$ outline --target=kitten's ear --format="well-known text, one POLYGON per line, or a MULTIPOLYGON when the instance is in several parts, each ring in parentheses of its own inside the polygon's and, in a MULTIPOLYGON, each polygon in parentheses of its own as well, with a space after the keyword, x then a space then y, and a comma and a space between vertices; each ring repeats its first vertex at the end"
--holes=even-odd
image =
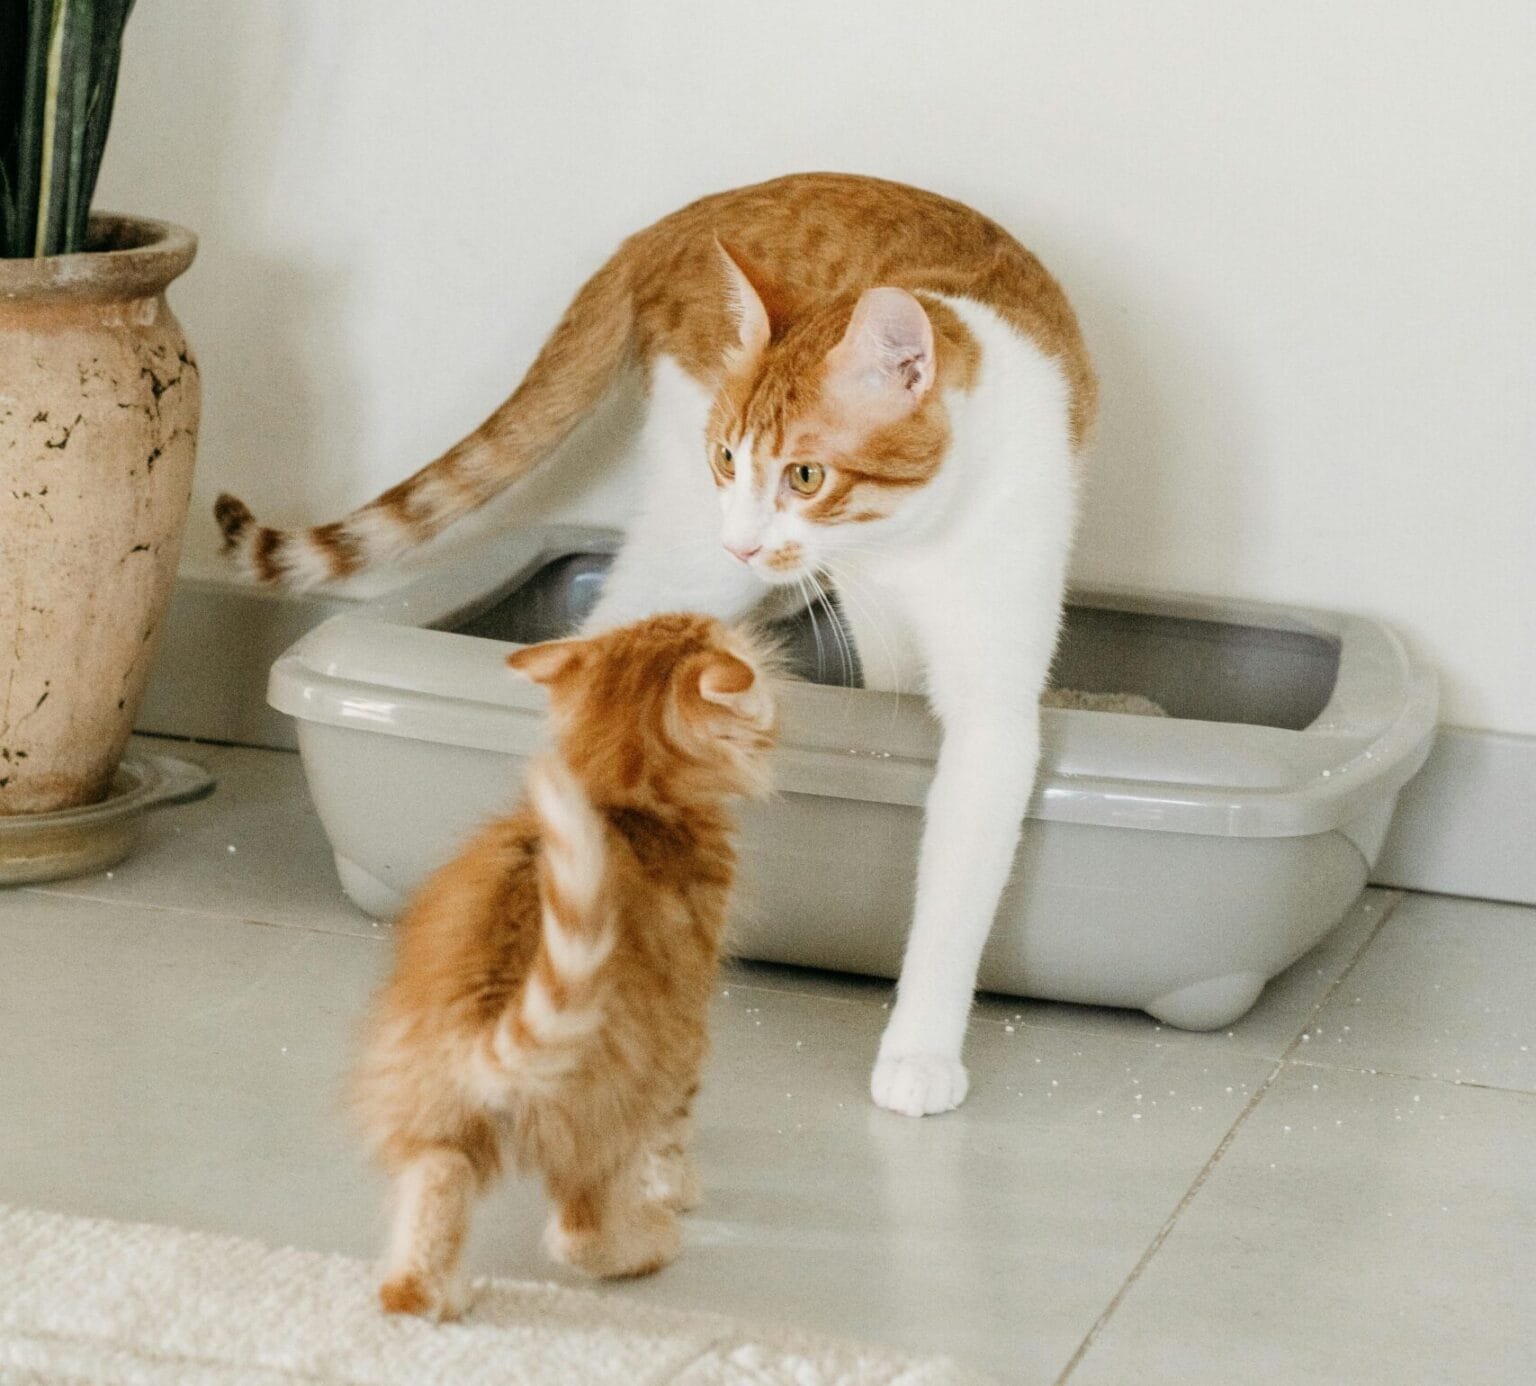
POLYGON ((868 427, 893 422, 914 410, 935 381, 936 359, 932 325, 921 303, 911 294, 892 286, 867 289, 858 301, 844 336, 826 357, 825 390, 868 427))
POLYGON ((787 320, 789 305, 758 270, 737 251, 717 238, 715 242, 725 272, 729 305, 738 327, 741 348, 747 356, 755 356, 766 347, 774 331, 787 320))
POLYGON ((562 640, 526 646, 506 656, 506 663, 511 669, 536 683, 548 686, 572 669, 584 651, 586 642, 581 640, 562 640))
POLYGON ((732 653, 720 651, 712 653, 700 674, 698 688, 702 699, 745 717, 755 716, 760 711, 764 696, 756 672, 750 664, 732 653))

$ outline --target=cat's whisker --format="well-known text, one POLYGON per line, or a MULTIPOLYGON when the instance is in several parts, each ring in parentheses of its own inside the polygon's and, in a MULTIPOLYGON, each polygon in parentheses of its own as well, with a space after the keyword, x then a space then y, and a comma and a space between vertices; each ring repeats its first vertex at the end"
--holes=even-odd
POLYGON ((802 593, 806 598, 806 609, 811 621, 813 635, 815 642, 817 654, 817 670, 819 674, 823 669, 825 664, 825 652, 818 624, 815 617, 814 600, 809 592, 804 572, 796 575, 798 584, 802 593))
MULTIPOLYGON (((852 693, 857 686, 853 680, 857 672, 858 662, 849 639, 842 614, 834 605, 821 582, 811 570, 806 570, 808 578, 826 612, 839 647, 844 676, 837 686, 848 694, 852 693)), ((850 695, 842 699, 845 727, 851 723, 858 704, 850 695)))
POLYGON ((899 719, 902 693, 894 644, 882 621, 878 601, 865 588, 862 592, 851 571, 838 569, 827 563, 826 570, 834 584, 840 598, 845 597, 880 643, 882 653, 892 674, 894 698, 892 708, 892 731, 899 719))
POLYGON ((843 619, 840 612, 836 610, 832 601, 824 586, 813 571, 807 569, 807 576, 816 596, 826 611, 843 663, 846 678, 852 678, 855 666, 853 651, 843 626, 843 619))
MULTIPOLYGON (((807 593, 806 611, 812 622, 813 633, 817 633, 817 648, 818 672, 825 673, 827 668, 824 650, 818 631, 815 609, 820 590, 814 575, 808 570, 803 570, 799 577, 802 590, 807 593)), ((846 643, 837 614, 828 607, 827 612, 834 636, 843 642, 844 658, 848 658, 846 643)), ((853 700, 845 698, 843 702, 845 726, 852 717, 855 705, 853 700)), ((844 684, 831 686, 848 687, 844 684)), ((825 597, 822 601, 825 607, 825 597)))
POLYGON ((903 698, 909 690, 904 685, 902 667, 897 648, 899 643, 891 629, 889 620, 880 599, 863 579, 850 572, 843 572, 840 576, 834 575, 840 593, 858 613, 877 641, 887 666, 892 697, 888 734, 893 735, 900 720, 903 698))

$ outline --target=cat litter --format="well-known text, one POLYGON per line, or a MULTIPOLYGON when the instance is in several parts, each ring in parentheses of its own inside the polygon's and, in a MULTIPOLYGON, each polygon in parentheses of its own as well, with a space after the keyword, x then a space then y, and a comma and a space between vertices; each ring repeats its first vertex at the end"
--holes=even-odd
MULTIPOLYGON (((1143 1008, 1165 1023, 1198 1030, 1227 1027, 1254 1003, 1265 983, 1325 936, 1356 901, 1381 848, 1399 791, 1427 756, 1437 713, 1434 681, 1383 625, 1363 617, 1300 608, 1117 592, 1074 592, 1042 717, 1041 773, 979 976, 981 987, 1004 994, 1143 1008)), ((369 914, 384 918, 482 819, 507 809, 527 760, 544 742, 544 695, 505 671, 509 647, 570 634, 598 595, 616 535, 553 526, 493 535, 401 590, 358 604, 308 633, 273 665, 268 700, 295 719, 306 775, 346 893, 369 914)), ((733 951, 745 958, 895 978, 908 928, 923 805, 941 736, 922 699, 861 689, 855 653, 815 635, 805 616, 775 628, 799 681, 783 690, 777 798, 742 812, 745 908, 733 925, 733 951)))

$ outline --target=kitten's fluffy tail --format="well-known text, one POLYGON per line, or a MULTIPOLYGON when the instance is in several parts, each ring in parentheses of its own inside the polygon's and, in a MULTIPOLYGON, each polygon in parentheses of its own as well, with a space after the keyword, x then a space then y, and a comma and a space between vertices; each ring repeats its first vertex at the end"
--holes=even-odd
POLYGON ((606 825, 577 780, 561 761, 551 755, 535 763, 529 774, 529 797, 542 831, 539 870, 542 926, 540 945, 520 993, 512 1000, 497 1027, 494 1043, 496 1056, 510 1076, 540 1083, 557 1080, 577 1064, 603 1020, 603 969, 614 948, 616 931, 606 880, 606 825))
POLYGON ((634 312, 623 266, 610 262, 581 289, 514 393, 472 433, 421 470, 338 521, 303 530, 279 530, 261 525, 242 501, 229 494, 220 495, 213 509, 228 555, 251 579, 298 590, 351 575, 399 556, 437 535, 454 521, 486 503, 548 456, 604 396, 629 354, 634 312))

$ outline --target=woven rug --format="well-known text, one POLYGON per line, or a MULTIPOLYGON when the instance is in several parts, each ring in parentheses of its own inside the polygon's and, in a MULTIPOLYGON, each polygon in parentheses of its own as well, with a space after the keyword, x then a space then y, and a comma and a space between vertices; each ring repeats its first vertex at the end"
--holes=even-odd
POLYGON ((623 1296, 503 1280, 482 1281, 473 1309, 462 1323, 441 1325, 384 1316, 376 1309, 373 1268, 361 1261, 187 1231, 0 1207, 0 1383, 134 1383, 139 1386, 288 1386, 292 1383, 449 1383, 455 1386, 903 1386, 977 1386, 983 1379, 945 1362, 779 1330, 758 1331, 723 1317, 656 1309, 623 1296))

